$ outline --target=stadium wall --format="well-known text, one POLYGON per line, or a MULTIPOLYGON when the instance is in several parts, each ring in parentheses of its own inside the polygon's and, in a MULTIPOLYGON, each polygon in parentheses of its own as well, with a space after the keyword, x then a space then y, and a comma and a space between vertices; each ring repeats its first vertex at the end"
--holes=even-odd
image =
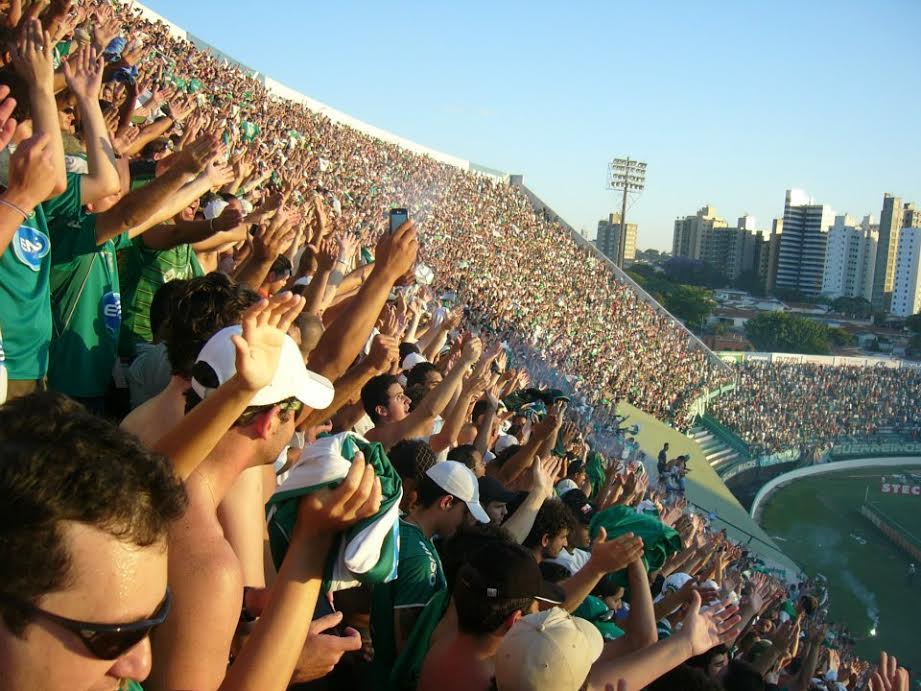
POLYGON ((875 508, 865 504, 860 509, 860 513, 884 534, 890 541, 909 555, 916 561, 921 561, 921 548, 907 536, 911 534, 896 522, 889 518, 882 512, 875 508))
POLYGON ((878 467, 907 466, 921 466, 921 456, 910 457, 888 456, 880 458, 866 458, 835 462, 793 470, 769 481, 760 489, 753 502, 750 511, 751 515, 759 525, 764 502, 778 489, 790 483, 805 477, 820 475, 846 470, 878 467))
POLYGON ((820 355, 808 355, 791 353, 718 351, 718 355, 726 362, 761 361, 770 363, 815 364, 829 366, 884 367, 896 369, 905 368, 921 368, 921 362, 898 359, 873 357, 824 356, 820 355))

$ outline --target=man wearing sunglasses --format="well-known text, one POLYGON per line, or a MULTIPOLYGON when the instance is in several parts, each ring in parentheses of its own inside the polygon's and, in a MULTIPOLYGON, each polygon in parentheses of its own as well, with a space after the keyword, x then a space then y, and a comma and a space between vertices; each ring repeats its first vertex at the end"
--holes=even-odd
POLYGON ((151 669, 150 631, 165 620, 172 601, 167 585, 167 535, 169 525, 186 510, 186 493, 166 459, 142 448, 135 439, 60 394, 36 393, 0 406, 0 555, 0 689, 87 690, 113 689, 126 681, 143 681, 151 669))

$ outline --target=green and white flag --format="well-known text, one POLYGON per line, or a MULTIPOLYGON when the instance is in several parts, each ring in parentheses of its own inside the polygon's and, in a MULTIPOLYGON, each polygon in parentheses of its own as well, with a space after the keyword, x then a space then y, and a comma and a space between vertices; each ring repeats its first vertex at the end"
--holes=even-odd
POLYGON ((387 582, 396 579, 399 553, 399 507, 402 496, 401 481, 379 443, 373 443, 354 433, 342 433, 322 438, 305 448, 298 462, 268 502, 267 515, 271 551, 276 567, 280 568, 293 534, 300 497, 313 492, 338 486, 347 474, 358 451, 363 452, 365 461, 372 465, 381 483, 382 493, 381 507, 377 514, 359 522, 335 538, 324 573, 323 592, 332 592, 362 585, 387 582))

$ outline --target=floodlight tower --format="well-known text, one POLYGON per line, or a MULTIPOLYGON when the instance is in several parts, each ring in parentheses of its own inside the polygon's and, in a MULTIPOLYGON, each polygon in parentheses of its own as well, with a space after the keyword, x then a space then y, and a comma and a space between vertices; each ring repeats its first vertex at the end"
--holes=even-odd
POLYGON ((623 269, 626 247, 627 232, 626 213, 628 194, 633 193, 639 194, 645 189, 646 163, 627 158, 615 158, 609 165, 608 183, 607 188, 614 191, 623 191, 620 224, 621 230, 619 240, 619 246, 616 264, 623 269))

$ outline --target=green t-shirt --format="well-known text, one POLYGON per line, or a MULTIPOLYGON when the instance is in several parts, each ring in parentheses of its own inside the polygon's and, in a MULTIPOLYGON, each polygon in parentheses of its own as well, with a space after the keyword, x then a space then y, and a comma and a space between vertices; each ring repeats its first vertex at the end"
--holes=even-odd
POLYGON ((150 324, 150 308, 153 298, 160 286, 173 280, 203 276, 204 272, 190 244, 185 244, 163 251, 148 248, 143 242, 142 236, 133 239, 126 250, 119 255, 120 260, 123 312, 121 334, 119 342, 119 354, 125 357, 134 357, 136 342, 150 343, 154 340, 150 324))
POLYGON ((50 298, 51 241, 48 232, 48 223, 60 216, 72 215, 79 212, 79 185, 77 185, 77 198, 67 192, 43 203, 35 209, 14 234, 9 245, 0 258, 0 330, 4 335, 4 346, 9 380, 35 380, 43 378, 47 372, 49 347, 52 332, 50 298))
POLYGON ((121 319, 121 306, 116 251, 127 247, 131 241, 125 233, 99 246, 96 241, 96 216, 82 213, 67 223, 59 219, 48 226, 52 241, 51 300, 53 327, 48 374, 50 388, 77 397, 96 397, 105 395, 116 358, 121 319))
MULTIPOLYGON (((394 618, 396 610, 407 608, 424 608, 438 593, 448 589, 440 558, 433 544, 416 525, 400 519, 400 548, 397 580, 373 586, 372 594, 371 629, 374 651, 375 689, 391 689, 390 672, 397 658, 394 631, 394 618)), ((424 657, 427 650, 407 650, 399 657, 414 656, 424 657)), ((411 632, 407 632, 407 640, 411 640, 411 632)))

